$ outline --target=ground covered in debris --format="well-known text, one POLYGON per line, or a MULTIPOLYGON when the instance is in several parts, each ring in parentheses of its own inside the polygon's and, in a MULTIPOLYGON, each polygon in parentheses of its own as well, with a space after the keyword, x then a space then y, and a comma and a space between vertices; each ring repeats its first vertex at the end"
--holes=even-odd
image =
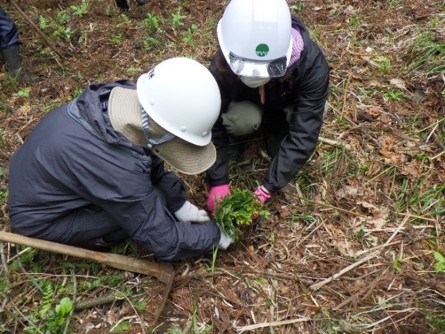
MULTIPOLYGON (((5 243, 2 248, 2 265, 0 271, 0 331, 14 333, 225 333, 445 333, 445 257, 443 224, 445 185, 445 112, 445 3, 440 0, 333 1, 329 0, 299 1, 289 0, 293 13, 301 17, 324 50, 332 71, 329 107, 317 149, 306 166, 290 185, 266 204, 271 216, 258 222, 228 251, 173 264, 176 274, 169 295, 165 298, 166 285, 150 277, 116 270, 94 263, 5 243)), ((215 26, 227 1, 148 1, 143 7, 131 0, 129 12, 121 13, 112 0, 14 0, 0 3, 20 28, 25 68, 41 81, 28 85, 18 85, 0 72, 0 167, 1 228, 8 231, 7 202, 8 162, 12 153, 47 112, 77 96, 87 84, 125 78, 133 80, 160 61, 173 56, 188 56, 207 64, 216 47, 215 26), (19 5, 30 22, 21 15, 14 3, 19 5)), ((251 189, 264 176, 269 158, 263 153, 261 137, 248 141, 243 156, 231 165, 232 185, 251 189)), ((191 198, 198 205, 204 206, 207 187, 201 175, 184 177, 191 198)), ((115 252, 150 259, 130 243, 116 248, 115 252)))

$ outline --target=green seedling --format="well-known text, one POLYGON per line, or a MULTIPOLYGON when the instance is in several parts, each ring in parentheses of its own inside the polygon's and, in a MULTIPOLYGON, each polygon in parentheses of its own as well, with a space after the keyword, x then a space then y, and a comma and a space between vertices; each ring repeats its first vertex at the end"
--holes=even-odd
POLYGON ((171 14, 172 18, 172 25, 175 27, 183 26, 184 24, 184 22, 183 22, 186 17, 187 16, 181 15, 181 8, 179 8, 177 12, 171 14))
POLYGON ((121 34, 116 34, 112 36, 111 39, 112 44, 117 45, 121 43, 122 41, 123 35, 121 34))
POLYGON ((42 30, 47 30, 45 29, 49 28, 49 24, 47 19, 43 16, 41 14, 38 18, 38 27, 42 30))
POLYGON ((434 253, 434 257, 436 261, 435 265, 434 263, 434 268, 437 273, 439 273, 445 271, 445 256, 440 253, 441 252, 435 251, 434 253))
POLYGON ((149 32, 152 31, 159 33, 162 33, 162 29, 161 29, 158 17, 149 13, 148 12, 145 18, 142 22, 142 25, 147 28, 149 32))
POLYGON ((401 100, 404 96, 403 92, 395 90, 389 89, 387 92, 383 93, 383 96, 384 100, 388 101, 397 101, 401 100))
POLYGON ((253 217, 258 216, 267 217, 270 213, 262 207, 262 203, 259 202, 251 191, 247 190, 243 190, 235 188, 230 195, 224 198, 217 207, 216 209, 214 218, 219 224, 224 233, 235 241, 241 236, 244 228, 253 224, 253 217))
POLYGON ((88 14, 89 4, 87 0, 82 0, 82 3, 79 5, 72 5, 69 7, 73 10, 73 14, 77 16, 82 16, 88 14))
POLYGON ((183 42, 189 45, 193 46, 193 37, 197 30, 198 30, 198 26, 196 24, 192 24, 190 28, 187 30, 186 35, 183 39, 183 42))
POLYGON ((391 71, 391 59, 385 56, 379 56, 375 58, 377 59, 376 60, 379 65, 379 70, 380 70, 382 74, 389 74, 391 71))

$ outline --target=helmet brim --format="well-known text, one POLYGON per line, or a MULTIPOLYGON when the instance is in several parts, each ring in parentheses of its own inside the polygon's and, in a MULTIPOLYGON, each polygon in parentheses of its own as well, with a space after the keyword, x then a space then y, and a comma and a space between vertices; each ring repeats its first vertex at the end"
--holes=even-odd
POLYGON ((284 75, 290 62, 290 60, 292 53, 292 38, 290 38, 288 51, 285 56, 275 59, 262 60, 254 59, 250 59, 237 55, 229 50, 224 41, 222 33, 222 20, 219 20, 217 28, 217 33, 219 45, 223 54, 233 73, 239 76, 265 78, 271 78, 280 77, 284 75))

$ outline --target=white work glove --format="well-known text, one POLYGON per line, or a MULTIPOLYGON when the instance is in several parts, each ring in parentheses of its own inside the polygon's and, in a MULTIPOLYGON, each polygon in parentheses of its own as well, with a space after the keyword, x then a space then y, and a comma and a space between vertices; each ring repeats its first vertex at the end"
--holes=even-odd
POLYGON ((234 240, 227 236, 218 225, 218 226, 220 230, 220 235, 219 248, 223 250, 226 250, 234 241, 234 240))
POLYGON ((190 223, 192 222, 201 223, 209 221, 210 219, 206 211, 202 209, 201 210, 197 207, 188 201, 186 201, 182 207, 174 213, 177 219, 184 222, 190 223))

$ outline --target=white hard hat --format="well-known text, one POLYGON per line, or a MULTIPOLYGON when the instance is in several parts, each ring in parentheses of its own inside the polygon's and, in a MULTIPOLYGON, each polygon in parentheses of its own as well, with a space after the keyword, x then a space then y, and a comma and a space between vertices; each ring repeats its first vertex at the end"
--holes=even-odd
POLYGON ((164 129, 182 139, 195 145, 202 146, 207 145, 211 139, 211 130, 219 115, 221 103, 221 98, 218 84, 208 69, 203 65, 193 59, 182 57, 176 57, 161 62, 148 72, 140 76, 137 82, 137 93, 139 101, 143 108, 152 119, 164 129))
POLYGON ((218 41, 224 55, 233 72, 240 76, 262 77, 262 78, 283 76, 289 63, 292 50, 291 25, 291 15, 286 0, 231 0, 226 8, 217 28, 218 41))

